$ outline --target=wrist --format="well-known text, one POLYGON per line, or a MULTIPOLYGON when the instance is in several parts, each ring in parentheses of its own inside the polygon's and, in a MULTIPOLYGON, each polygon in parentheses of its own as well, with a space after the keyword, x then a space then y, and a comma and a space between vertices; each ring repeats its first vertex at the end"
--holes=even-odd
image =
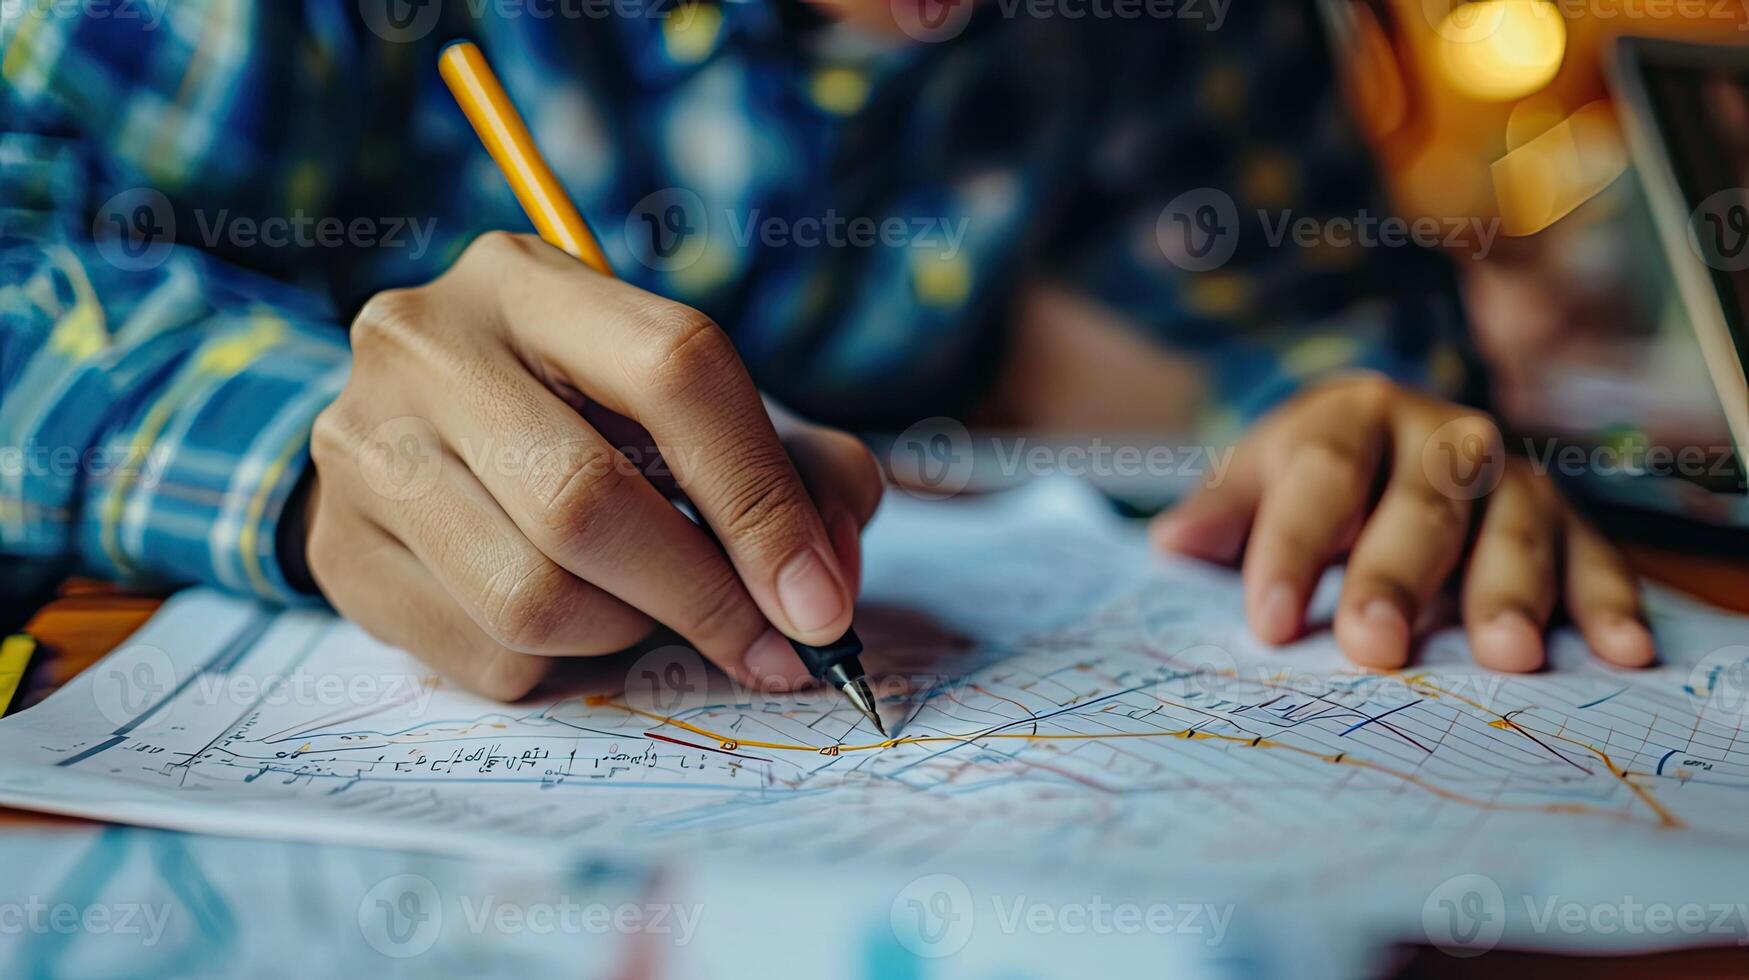
POLYGON ((288 501, 276 531, 275 550, 285 582, 296 592, 314 595, 320 591, 309 569, 307 557, 308 530, 313 524, 319 495, 316 491, 319 479, 314 466, 308 465, 288 501))

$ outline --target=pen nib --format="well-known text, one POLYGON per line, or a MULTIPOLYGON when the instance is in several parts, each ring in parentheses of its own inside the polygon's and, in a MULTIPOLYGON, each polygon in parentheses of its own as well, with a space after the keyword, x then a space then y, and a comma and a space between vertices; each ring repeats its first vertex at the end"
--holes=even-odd
POLYGON ((873 693, 864 677, 858 677, 842 685, 842 690, 850 701, 884 738, 889 736, 876 710, 873 693))

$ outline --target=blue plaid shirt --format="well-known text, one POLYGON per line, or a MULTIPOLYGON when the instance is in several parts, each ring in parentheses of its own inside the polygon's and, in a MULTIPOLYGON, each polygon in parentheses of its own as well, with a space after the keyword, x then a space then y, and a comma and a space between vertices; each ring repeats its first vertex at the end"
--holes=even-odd
POLYGON ((1385 213, 1363 148, 1346 121, 1320 23, 1304 0, 1174 6, 1170 19, 1070 19, 992 0, 906 25, 918 43, 878 43, 822 21, 794 0, 507 3, 478 0, 140 0, 100 4, 6 2, 0 74, 0 520, 0 551, 69 559, 99 575, 193 582, 291 601, 275 550, 275 527, 306 465, 311 421, 345 383, 349 358, 343 326, 370 293, 433 278, 481 231, 528 225, 434 70, 441 41, 466 35, 482 42, 560 176, 628 280, 711 313, 730 332, 762 387, 808 414, 855 427, 884 428, 973 408, 999 364, 1016 287, 1044 279, 1088 295, 1207 369, 1210 427, 1231 429, 1311 378, 1360 365, 1449 391, 1464 375, 1448 273, 1438 257, 1408 249, 1309 247, 1269 240, 1252 213, 1321 218, 1385 213))

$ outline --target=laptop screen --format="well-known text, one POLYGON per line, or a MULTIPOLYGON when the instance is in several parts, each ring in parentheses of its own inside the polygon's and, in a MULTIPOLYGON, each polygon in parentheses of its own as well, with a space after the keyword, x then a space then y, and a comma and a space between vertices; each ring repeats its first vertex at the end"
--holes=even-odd
POLYGON ((1749 189, 1749 66, 1731 68, 1659 63, 1655 55, 1642 62, 1642 75, 1648 100, 1677 181, 1691 214, 1692 244, 1709 269, 1739 359, 1749 362, 1749 189))
POLYGON ((1626 36, 1618 42, 1614 81, 1636 166, 1640 172, 1684 308, 1696 335, 1738 449, 1734 489, 1738 494, 1749 488, 1742 465, 1749 457, 1749 307, 1749 46, 1693 43, 1626 36))

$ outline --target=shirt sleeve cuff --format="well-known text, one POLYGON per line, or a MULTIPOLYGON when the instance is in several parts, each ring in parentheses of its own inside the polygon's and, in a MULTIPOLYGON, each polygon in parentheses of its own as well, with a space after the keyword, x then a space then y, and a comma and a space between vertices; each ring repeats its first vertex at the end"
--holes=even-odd
POLYGON ((309 441, 314 419, 338 394, 349 372, 349 353, 335 330, 302 326, 274 316, 244 316, 234 324, 210 332, 151 403, 143 405, 110 447, 135 462, 88 486, 80 529, 83 556, 102 574, 178 584, 197 582, 283 604, 315 604, 321 597, 300 592, 287 581, 277 549, 278 525, 309 463, 309 441))

